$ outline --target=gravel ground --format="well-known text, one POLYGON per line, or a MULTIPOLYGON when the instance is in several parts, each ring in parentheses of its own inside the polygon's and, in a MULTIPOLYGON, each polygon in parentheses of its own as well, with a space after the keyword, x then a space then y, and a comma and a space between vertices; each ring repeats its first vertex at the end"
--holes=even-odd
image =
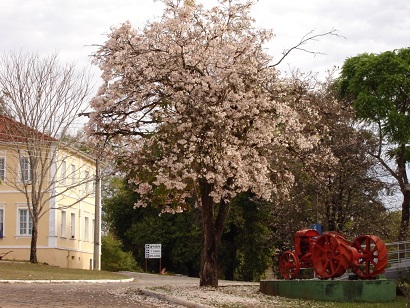
MULTIPOLYGON (((117 296, 131 296, 136 293, 142 293, 170 302, 172 307, 192 307, 196 308, 205 307, 233 307, 237 308, 252 307, 258 308, 277 307, 315 307, 315 303, 311 301, 296 300, 265 295, 259 292, 259 282, 252 283, 220 280, 218 288, 199 288, 199 279, 181 276, 171 276, 153 275, 137 273, 123 273, 134 278, 136 283, 142 286, 137 290, 130 288, 123 294, 117 293, 117 296)), ((318 305, 317 307, 324 307, 323 302, 318 305)))
POLYGON ((163 288, 154 288, 155 291, 158 291, 162 294, 168 294, 178 299, 182 299, 188 302, 198 304, 198 307, 253 307, 257 308, 270 307, 295 307, 295 302, 287 302, 284 300, 279 300, 275 297, 266 296, 258 292, 259 288, 258 286, 247 286, 233 286, 219 287, 218 289, 208 288, 202 288, 189 286, 183 287, 184 286, 163 288))
MULTIPOLYGON (((259 283, 253 283, 226 281, 219 281, 219 288, 199 288, 199 279, 182 276, 158 275, 140 273, 124 272, 124 274, 134 279, 132 282, 110 282, 102 283, 80 282, 52 283, 0 283, 0 308, 31 307, 59 307, 94 308, 99 307, 180 308, 184 307, 199 308, 211 307, 236 308, 253 307, 257 308, 274 307, 314 307, 315 303, 270 296, 259 293, 259 283)), ((317 307, 324 307, 322 302, 317 307)))

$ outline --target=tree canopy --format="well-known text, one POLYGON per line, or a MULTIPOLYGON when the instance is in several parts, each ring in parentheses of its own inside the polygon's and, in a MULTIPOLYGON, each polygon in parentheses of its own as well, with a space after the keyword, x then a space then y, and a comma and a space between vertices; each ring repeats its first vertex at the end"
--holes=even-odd
POLYGON ((409 223, 409 216, 410 192, 407 187, 409 183, 405 164, 410 160, 408 145, 410 140, 410 47, 398 50, 388 51, 378 54, 361 54, 347 59, 342 67, 340 79, 336 82, 341 97, 352 104, 359 118, 372 125, 368 130, 378 138, 378 143, 371 154, 375 157, 384 168, 397 182, 403 195, 402 212, 402 222, 398 238, 403 241, 407 235, 409 223), (393 163, 388 161, 393 158, 393 163))
POLYGON ((148 23, 143 29, 134 29, 128 22, 110 32, 107 42, 94 54, 94 61, 100 68, 105 82, 92 102, 94 110, 91 120, 92 134, 109 140, 111 147, 107 152, 115 157, 122 168, 135 171, 132 180, 138 187, 137 191, 142 197, 137 206, 158 203, 171 212, 184 210, 192 203, 201 211, 203 240, 200 284, 217 286, 217 274, 216 255, 225 222, 229 212, 231 199, 241 192, 251 191, 256 197, 268 200, 289 192, 293 177, 287 166, 289 154, 311 149, 320 139, 314 130, 307 131, 308 121, 319 121, 316 112, 307 105, 308 95, 297 99, 304 105, 302 114, 292 106, 293 96, 285 94, 286 88, 278 78, 278 73, 271 63, 271 57, 265 52, 264 45, 273 35, 270 31, 255 28, 250 13, 253 3, 228 0, 220 0, 219 5, 209 9, 188 2, 164 0, 166 7, 161 20, 148 23))
POLYGON ((381 123, 382 132, 391 142, 398 143, 408 143, 410 139, 410 104, 409 100, 410 94, 410 48, 406 48, 392 51, 387 51, 380 54, 369 54, 365 53, 354 57, 348 58, 343 65, 340 80, 340 89, 341 93, 344 97, 353 99, 353 105, 359 118, 381 123))

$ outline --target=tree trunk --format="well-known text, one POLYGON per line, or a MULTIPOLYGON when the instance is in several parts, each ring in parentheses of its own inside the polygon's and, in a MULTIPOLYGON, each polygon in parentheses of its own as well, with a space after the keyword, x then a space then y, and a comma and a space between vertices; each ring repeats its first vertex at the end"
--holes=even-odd
POLYGON ((202 221, 202 246, 201 250, 200 277, 200 286, 207 286, 218 287, 218 275, 217 252, 217 247, 214 223, 214 215, 215 209, 213 199, 208 195, 211 191, 211 185, 208 183, 201 183, 201 195, 202 207, 201 211, 202 221))
POLYGON ((32 219, 32 234, 31 238, 30 257, 30 263, 37 263, 37 248, 38 226, 38 222, 36 219, 32 219))
POLYGON ((398 237, 398 241, 404 241, 408 238, 407 237, 409 226, 410 208, 409 210, 410 202, 410 191, 406 190, 403 191, 403 196, 402 211, 400 228, 398 237))
POLYGON ((333 184, 331 180, 330 175, 328 179, 327 189, 327 193, 328 199, 326 207, 326 211, 327 229, 329 231, 336 231, 336 210, 337 206, 334 199, 333 190, 333 184))
POLYGON ((333 196, 329 205, 327 205, 327 213, 326 213, 328 225, 328 231, 336 231, 336 225, 337 220, 336 216, 337 210, 336 211, 337 206, 334 201, 333 196))
POLYGON ((229 212, 229 204, 224 203, 223 201, 220 203, 218 212, 215 220, 215 204, 212 197, 208 196, 212 189, 212 185, 202 180, 201 187, 201 196, 202 206, 201 210, 202 222, 202 237, 201 260, 199 277, 200 275, 200 286, 203 287, 208 286, 216 288, 218 287, 218 251, 225 222, 229 212))
POLYGON ((348 192, 344 190, 344 185, 342 181, 340 181, 339 192, 338 191, 337 202, 337 230, 335 231, 343 233, 345 231, 344 228, 346 214, 347 210, 346 210, 348 202, 348 198, 343 199, 345 195, 348 195, 348 192))

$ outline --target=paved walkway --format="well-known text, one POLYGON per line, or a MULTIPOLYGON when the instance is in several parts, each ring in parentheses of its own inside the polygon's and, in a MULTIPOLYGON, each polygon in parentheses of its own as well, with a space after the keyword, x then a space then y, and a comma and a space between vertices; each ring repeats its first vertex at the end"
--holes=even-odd
POLYGON ((143 290, 147 287, 173 284, 174 285, 199 285, 199 280, 195 278, 153 275, 141 273, 137 273, 125 272, 127 276, 134 278, 133 282, 109 282, 103 283, 77 282, 55 283, 25 283, 21 282, 15 283, 0 283, 0 308, 12 307, 95 307, 138 307, 142 308, 155 307, 187 307, 181 303, 170 303, 148 295, 143 290))
POLYGON ((143 303, 133 302, 126 298, 120 298, 115 296, 112 292, 113 288, 112 284, 98 284, 66 283, 57 284, 53 283, 47 284, 40 284, 34 283, 30 284, 20 283, 4 283, 0 285, 0 307, 91 307, 128 307, 132 304, 136 307, 152 307, 143 303))

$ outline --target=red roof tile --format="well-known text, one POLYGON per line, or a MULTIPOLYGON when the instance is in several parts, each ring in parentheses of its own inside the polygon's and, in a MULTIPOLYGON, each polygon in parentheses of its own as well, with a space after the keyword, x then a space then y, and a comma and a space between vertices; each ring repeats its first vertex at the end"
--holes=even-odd
POLYGON ((30 142, 43 140, 44 141, 56 141, 58 140, 45 134, 37 131, 24 124, 21 123, 11 118, 4 115, 0 115, 0 141, 7 142, 17 142, 30 143, 30 142))

